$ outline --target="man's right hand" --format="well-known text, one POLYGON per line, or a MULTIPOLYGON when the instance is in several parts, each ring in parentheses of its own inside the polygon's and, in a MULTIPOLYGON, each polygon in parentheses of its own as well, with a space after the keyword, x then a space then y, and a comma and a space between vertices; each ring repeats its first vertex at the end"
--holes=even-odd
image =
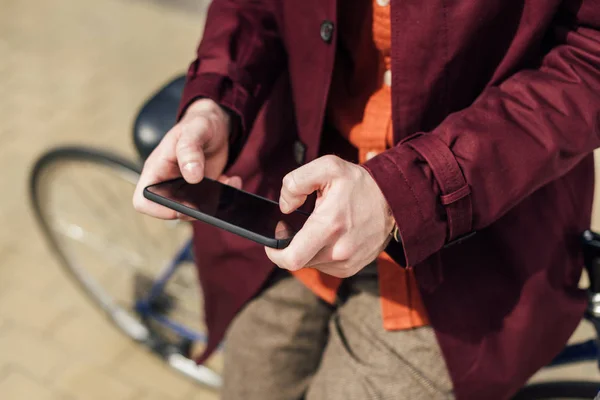
POLYGON ((180 122, 169 131, 145 162, 143 170, 135 190, 133 201, 134 208, 140 212, 160 219, 174 219, 180 217, 177 212, 143 198, 143 189, 149 185, 180 177, 184 178, 189 183, 198 183, 206 176, 236 187, 241 188, 241 179, 237 177, 224 177, 222 173, 226 165, 228 154, 228 139, 231 121, 229 115, 216 103, 209 99, 200 99, 191 104, 180 122))

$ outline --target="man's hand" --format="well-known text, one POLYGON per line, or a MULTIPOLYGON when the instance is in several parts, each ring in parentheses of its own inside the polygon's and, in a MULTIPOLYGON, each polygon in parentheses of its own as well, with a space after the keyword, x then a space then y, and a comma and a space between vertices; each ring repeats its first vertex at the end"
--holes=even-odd
POLYGON ((205 176, 241 188, 241 181, 239 177, 229 177, 221 176, 228 158, 228 140, 230 125, 230 117, 218 104, 209 99, 200 99, 189 106, 183 118, 165 136, 146 161, 134 194, 133 203, 136 210, 154 217, 164 219, 174 219, 182 216, 175 211, 149 201, 143 197, 143 190, 146 186, 179 177, 183 177, 188 183, 199 183, 205 176))
POLYGON ((387 203, 377 184, 364 167, 343 160, 337 157, 328 155, 313 161, 293 171, 284 177, 279 204, 283 213, 291 213, 304 203, 308 195, 317 190, 318 196, 315 209, 301 230, 297 233, 288 247, 282 250, 266 248, 267 256, 279 267, 293 271, 308 267, 315 268, 330 275, 342 278, 352 276, 377 257, 389 241, 394 222, 387 203))

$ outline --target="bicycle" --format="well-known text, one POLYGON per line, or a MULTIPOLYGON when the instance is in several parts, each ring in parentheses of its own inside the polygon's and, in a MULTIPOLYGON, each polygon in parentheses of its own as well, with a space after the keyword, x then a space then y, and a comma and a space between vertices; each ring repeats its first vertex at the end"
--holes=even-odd
MULTIPOLYGON (((217 389, 222 385, 218 365, 196 365, 192 358, 206 340, 205 328, 201 325, 201 295, 194 267, 189 224, 177 221, 159 221, 137 214, 131 205, 131 198, 143 161, 175 122, 175 117, 185 78, 180 76, 160 88, 141 108, 134 123, 133 139, 140 161, 132 161, 106 151, 81 147, 63 147, 52 149, 41 156, 33 167, 30 179, 30 196, 35 215, 52 250, 77 284, 123 333, 152 351, 176 370, 201 384, 217 389), (80 246, 96 256, 86 260, 85 266, 77 260, 82 256, 80 246), (104 200, 111 208, 109 213, 98 207, 98 196, 106 196, 104 200), (101 190, 92 178, 111 183, 101 190), (106 223, 117 218, 117 232, 106 223), (116 276, 110 275, 110 266, 120 268, 116 276), (68 209, 78 215, 62 215, 68 209), (135 232, 129 232, 135 227, 140 228, 135 232), (100 232, 105 227, 109 232, 100 232), (53 208, 55 201, 59 208, 53 208)), ((568 346, 547 368, 587 360, 600 360, 597 341, 600 336, 600 235, 587 231, 583 236, 585 263, 590 279, 590 305, 585 315, 595 328, 597 338, 568 346)), ((514 400, 537 399, 592 399, 600 390, 600 382, 556 381, 528 385, 515 396, 514 400)))

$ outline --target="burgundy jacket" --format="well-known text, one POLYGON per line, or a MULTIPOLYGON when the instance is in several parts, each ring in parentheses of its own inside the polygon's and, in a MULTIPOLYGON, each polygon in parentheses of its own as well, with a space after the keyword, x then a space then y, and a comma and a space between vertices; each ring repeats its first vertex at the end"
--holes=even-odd
MULTIPOLYGON (((414 266, 428 314, 434 327, 459 399, 506 399, 560 351, 581 318, 587 300, 577 286, 582 264, 578 237, 589 226, 593 191, 593 150, 600 145, 600 0, 391 0, 394 147, 365 163, 393 209, 403 244, 390 250, 400 264, 414 266)), ((285 173, 329 150, 328 135, 324 133, 324 116, 336 50, 336 6, 352 7, 352 1, 318 0, 213 0, 197 59, 190 67, 181 110, 197 97, 210 97, 239 115, 240 127, 232 142, 232 163, 227 173, 242 176, 247 190, 276 199, 285 173)), ((196 256, 205 298, 206 320, 210 333, 208 352, 216 348, 233 316, 260 288, 273 267, 259 245, 205 225, 195 225, 196 256)))

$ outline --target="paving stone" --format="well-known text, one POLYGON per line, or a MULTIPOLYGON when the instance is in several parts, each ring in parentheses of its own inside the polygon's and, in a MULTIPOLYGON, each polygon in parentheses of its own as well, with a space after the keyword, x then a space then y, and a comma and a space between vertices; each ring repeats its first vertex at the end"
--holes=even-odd
POLYGON ((103 363, 116 357, 132 345, 128 338, 115 329, 111 323, 96 312, 91 313, 78 313, 73 315, 60 326, 56 327, 50 336, 61 344, 67 349, 77 354, 80 359, 96 363, 103 363))
POLYGON ((197 387, 192 390, 189 394, 179 399, 180 400, 218 400, 219 396, 217 392, 213 391, 213 390, 202 387, 197 387))
POLYGON ((63 400, 65 399, 64 395, 48 387, 48 386, 18 372, 9 372, 4 378, 0 378, 0 393, 3 400, 63 400))
POLYGON ((0 301, 0 317, 4 319, 14 321, 21 325, 42 331, 63 313, 68 311, 68 306, 57 306, 49 302, 45 302, 36 294, 13 286, 11 289, 5 291, 2 296, 2 301, 0 301))
POLYGON ((57 377, 53 380, 53 386, 77 399, 94 400, 132 400, 136 392, 137 388, 108 374, 99 367, 88 364, 74 363, 57 377))
MULTIPOLYGON (((177 400, 174 398, 169 396, 165 396, 164 394, 149 392, 142 392, 133 398, 133 400, 177 400)), ((211 398, 207 398, 204 400, 212 400, 211 398)))
POLYGON ((52 285, 56 279, 61 279, 61 272, 56 261, 50 257, 44 248, 40 248, 40 243, 36 241, 36 245, 32 246, 24 243, 15 243, 16 239, 13 237, 8 240, 6 246, 0 254, 0 292, 15 288, 33 293, 37 293, 42 291, 52 285))
POLYGON ((5 368, 9 369, 15 367, 27 372, 32 376, 41 381, 48 378, 58 370, 65 368, 68 362, 69 356, 64 348, 50 339, 28 329, 17 326, 11 325, 0 331, 0 368, 5 368))
POLYGON ((117 365, 111 368, 112 373, 117 374, 124 379, 146 389, 147 392, 152 394, 170 396, 178 399, 188 394, 192 389, 198 386, 186 377, 181 376, 162 362, 158 362, 158 359, 149 352, 135 351, 131 351, 128 357, 124 359, 117 365))

